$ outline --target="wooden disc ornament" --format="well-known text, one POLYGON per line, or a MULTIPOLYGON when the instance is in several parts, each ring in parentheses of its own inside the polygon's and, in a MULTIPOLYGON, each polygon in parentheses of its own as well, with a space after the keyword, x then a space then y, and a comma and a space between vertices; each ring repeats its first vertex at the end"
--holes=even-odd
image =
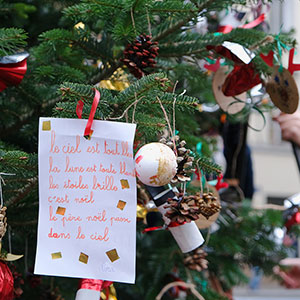
POLYGON ((222 91, 223 82, 224 83, 228 74, 227 75, 228 70, 228 66, 221 66, 214 75, 213 78, 212 85, 213 93, 217 102, 223 111, 224 111, 230 114, 235 114, 239 112, 245 107, 246 103, 247 96, 246 92, 236 96, 236 100, 234 97, 226 97, 222 91), (243 102, 238 102, 237 99, 241 100, 243 102))
MULTIPOLYGON (((207 218, 204 216, 200 214, 198 219, 195 222, 198 228, 200 229, 204 229, 208 228, 218 219, 220 212, 220 211, 207 218)), ((220 197, 218 192, 214 186, 209 186, 209 188, 210 190, 217 199, 219 204, 220 204, 220 197)))
POLYGON ((291 73, 287 69, 283 68, 280 69, 280 66, 273 66, 273 72, 269 80, 266 85, 266 90, 275 106, 279 108, 282 112, 290 114, 294 113, 297 109, 299 100, 299 95, 297 86, 295 81, 291 73))

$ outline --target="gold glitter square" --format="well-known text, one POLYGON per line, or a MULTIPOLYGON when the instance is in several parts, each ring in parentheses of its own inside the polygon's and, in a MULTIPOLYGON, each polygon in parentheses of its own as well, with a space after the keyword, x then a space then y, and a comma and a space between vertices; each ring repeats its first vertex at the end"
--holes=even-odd
POLYGON ((43 131, 50 131, 51 129, 51 121, 43 121, 42 128, 43 131))
POLYGON ((56 211, 56 214, 63 215, 65 214, 66 208, 62 207, 58 207, 56 211))
POLYGON ((130 189, 129 184, 127 179, 122 179, 120 180, 122 188, 123 189, 129 189, 129 187, 130 189))
POLYGON ((55 253, 51 253, 52 259, 61 259, 62 257, 62 256, 61 252, 57 252, 55 253))
POLYGON ((112 250, 106 252, 106 254, 112 263, 113 262, 117 260, 121 258, 119 257, 116 249, 112 249, 112 250))
POLYGON ((86 264, 88 263, 88 255, 82 252, 81 252, 79 257, 79 261, 86 264))
POLYGON ((122 210, 125 208, 126 202, 121 200, 119 200, 117 205, 117 209, 118 207, 121 211, 122 210))

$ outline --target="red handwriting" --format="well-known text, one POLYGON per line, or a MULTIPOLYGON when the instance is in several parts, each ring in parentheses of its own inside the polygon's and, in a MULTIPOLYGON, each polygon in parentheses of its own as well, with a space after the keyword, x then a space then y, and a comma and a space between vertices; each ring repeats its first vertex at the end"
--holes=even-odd
POLYGON ((110 149, 108 148, 108 144, 105 140, 104 145, 104 154, 113 155, 120 155, 120 153, 118 149, 119 143, 117 142, 115 143, 115 147, 114 149, 110 149))
POLYGON ((65 171, 63 171, 67 173, 71 172, 71 173, 75 172, 79 172, 81 173, 85 171, 85 170, 82 166, 78 167, 76 167, 70 166, 70 160, 68 156, 66 156, 66 161, 65 159, 66 164, 65 171))
POLYGON ((69 203, 68 195, 66 193, 64 197, 58 196, 49 196, 48 198, 48 202, 53 203, 51 202, 60 203, 69 203))
POLYGON ((86 217, 87 221, 96 221, 103 222, 107 221, 106 214, 106 210, 103 210, 101 214, 99 211, 98 215, 90 216, 88 216, 86 217))
POLYGON ((115 174, 117 173, 115 169, 114 169, 112 164, 110 164, 110 168, 104 168, 102 164, 103 163, 100 163, 99 170, 99 172, 106 173, 110 173, 115 174))
POLYGON ((121 144, 122 152, 122 156, 130 157, 131 158, 133 157, 133 153, 131 153, 128 151, 129 147, 128 146, 128 142, 122 142, 121 144))
POLYGON ((97 143, 96 142, 96 147, 94 146, 90 146, 87 148, 87 152, 90 153, 94 154, 95 153, 99 154, 100 152, 99 148, 99 144, 97 143))
POLYGON ((51 226, 50 231, 50 233, 48 235, 49 238, 53 238, 60 239, 58 238, 65 239, 70 239, 70 235, 68 232, 67 234, 63 233, 57 233, 53 232, 53 228, 51 226))
POLYGON ((66 222, 77 221, 82 221, 82 218, 80 216, 76 216, 78 217, 71 215, 73 214, 69 214, 68 217, 64 216, 61 219, 63 226, 64 227, 66 223, 66 222))
POLYGON ((59 187, 59 185, 54 183, 52 175, 50 175, 49 178, 49 189, 58 189, 59 187))
POLYGON ((79 150, 80 142, 80 136, 77 135, 76 138, 76 146, 71 146, 69 142, 68 145, 64 145, 62 148, 63 153, 68 154, 82 153, 81 152, 80 148, 79 150))
POLYGON ((131 223, 131 222, 128 218, 118 217, 112 217, 110 218, 111 226, 113 225, 113 222, 120 222, 131 223))
POLYGON ((49 209, 49 221, 57 221, 58 220, 56 216, 54 215, 53 217, 53 208, 50 204, 49 209))
POLYGON ((66 180, 64 183, 64 188, 67 189, 88 189, 88 184, 83 183, 82 181, 82 177, 80 174, 78 182, 76 180, 73 184, 69 178, 67 182, 66 180))
POLYGON ((117 191, 118 190, 117 186, 114 185, 114 180, 113 176, 106 176, 105 179, 102 184, 97 182, 97 178, 94 174, 93 179, 93 185, 92 189, 95 190, 113 191, 117 191))
POLYGON ((109 231, 108 227, 105 227, 104 234, 102 235, 100 235, 97 233, 90 235, 90 239, 93 240, 97 240, 107 242, 109 239, 108 235, 109 231))
POLYGON ((60 173, 61 170, 57 167, 55 166, 53 166, 53 159, 51 155, 49 158, 49 173, 53 172, 54 173, 60 173))
POLYGON ((128 176, 136 177, 135 170, 131 171, 133 172, 128 172, 126 169, 126 163, 124 162, 120 162, 120 174, 128 176))
POLYGON ((51 132, 51 147, 49 152, 52 153, 58 153, 60 152, 59 147, 55 145, 55 132, 53 129, 51 132))
POLYGON ((79 226, 78 229, 78 233, 76 239, 85 239, 85 236, 82 232, 81 234, 82 229, 81 231, 81 226, 79 226))
POLYGON ((94 203, 95 201, 93 197, 94 194, 93 191, 91 191, 89 196, 87 195, 86 195, 83 197, 76 197, 75 200, 76 203, 94 203))

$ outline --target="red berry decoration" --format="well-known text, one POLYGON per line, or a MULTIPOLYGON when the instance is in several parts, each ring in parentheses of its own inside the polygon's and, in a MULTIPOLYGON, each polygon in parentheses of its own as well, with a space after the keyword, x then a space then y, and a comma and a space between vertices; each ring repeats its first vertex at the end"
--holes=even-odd
POLYGON ((137 37, 137 38, 132 44, 128 44, 126 48, 123 53, 124 53, 124 57, 122 60, 132 74, 137 78, 141 78, 146 73, 144 69, 149 67, 152 68, 156 65, 155 59, 158 54, 157 42, 151 42, 151 36, 142 34, 137 37))

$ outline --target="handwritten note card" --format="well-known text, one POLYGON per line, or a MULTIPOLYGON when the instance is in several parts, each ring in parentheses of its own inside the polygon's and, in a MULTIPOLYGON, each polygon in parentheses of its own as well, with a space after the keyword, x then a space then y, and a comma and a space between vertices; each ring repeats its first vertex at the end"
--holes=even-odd
POLYGON ((93 133, 90 139, 85 139, 83 135, 87 120, 71 119, 40 118, 39 131, 39 210, 38 239, 35 268, 35 274, 98 279, 130 283, 134 283, 135 277, 136 206, 136 184, 133 155, 133 142, 135 131, 135 125, 126 123, 99 121, 93 121, 93 133))

